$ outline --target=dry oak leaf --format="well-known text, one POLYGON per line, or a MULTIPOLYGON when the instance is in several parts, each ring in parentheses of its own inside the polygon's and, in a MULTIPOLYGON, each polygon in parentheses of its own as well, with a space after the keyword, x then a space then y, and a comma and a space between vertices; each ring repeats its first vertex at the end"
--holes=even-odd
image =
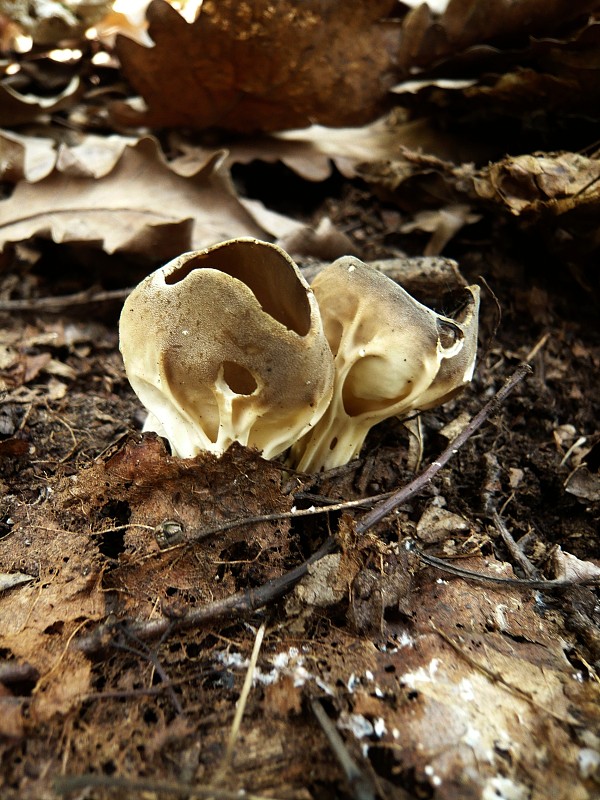
POLYGON ((118 251, 150 257, 154 261, 167 260, 187 249, 198 249, 235 236, 262 236, 264 232, 243 207, 231 188, 228 174, 221 169, 222 153, 216 152, 197 173, 184 176, 172 170, 163 157, 155 139, 146 137, 126 145, 110 170, 100 178, 93 177, 97 162, 87 175, 79 157, 67 158, 67 153, 60 154, 56 168, 42 180, 34 183, 20 181, 10 197, 0 203, 0 249, 10 242, 19 242, 37 236, 53 239, 57 243, 74 242, 100 246, 109 254, 118 251))
POLYGON ((142 113, 121 102, 112 106, 114 116, 120 124, 166 127, 217 128, 241 132, 270 131, 304 127, 314 123, 335 126, 364 124, 381 114, 389 88, 396 82, 395 61, 401 26, 389 17, 397 5, 396 0, 349 0, 343 3, 319 0, 281 0, 276 5, 270 0, 222 0, 205 0, 194 23, 189 24, 165 0, 153 0, 148 8, 149 33, 156 46, 148 48, 119 35, 115 46, 125 75, 149 108, 142 113))

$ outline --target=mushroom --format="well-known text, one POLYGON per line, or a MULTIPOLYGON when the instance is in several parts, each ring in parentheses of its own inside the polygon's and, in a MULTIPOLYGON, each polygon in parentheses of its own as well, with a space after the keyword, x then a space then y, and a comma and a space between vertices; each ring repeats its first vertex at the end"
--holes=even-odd
POLYGON ((317 424, 293 447, 292 458, 299 470, 308 472, 332 468, 346 463, 358 454, 370 428, 381 420, 417 409, 425 409, 444 401, 472 378, 476 353, 479 288, 475 286, 465 287, 462 307, 453 319, 440 315, 415 300, 397 283, 353 257, 342 257, 322 271, 311 283, 323 317, 325 333, 334 356, 335 370, 334 392, 330 405, 317 424))
POLYGON ((272 458, 285 450, 317 422, 331 400, 334 367, 315 297, 292 259, 279 247, 249 237, 224 242, 201 251, 185 253, 145 278, 126 299, 120 320, 120 346, 129 382, 149 413, 144 430, 154 430, 168 439, 174 454, 188 459, 203 450, 221 454, 235 441, 261 450, 265 458, 272 458))

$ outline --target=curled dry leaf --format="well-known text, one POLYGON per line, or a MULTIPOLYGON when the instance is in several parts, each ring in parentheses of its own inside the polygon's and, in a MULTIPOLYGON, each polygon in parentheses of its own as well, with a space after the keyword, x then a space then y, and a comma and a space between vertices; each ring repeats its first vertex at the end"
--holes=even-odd
POLYGON ((481 171, 474 179, 474 189, 479 197, 501 204, 514 215, 538 216, 544 212, 557 216, 581 206, 597 205, 600 201, 600 159, 586 157, 576 153, 536 154, 506 158, 481 171))
POLYGON ((198 172, 183 177, 171 169, 162 156, 157 141, 148 137, 115 148, 111 138, 93 158, 82 149, 62 150, 52 172, 34 184, 20 181, 10 197, 0 203, 0 248, 10 242, 20 242, 35 236, 51 238, 57 243, 74 242, 100 246, 108 253, 119 251, 142 255, 153 260, 166 260, 192 247, 202 247, 233 236, 242 235, 261 236, 264 232, 243 207, 232 191, 227 173, 221 169, 222 153, 216 152, 198 172))
POLYGON ((48 114, 73 105, 76 100, 84 93, 79 77, 74 76, 63 91, 56 95, 50 97, 46 97, 30 94, 22 94, 6 84, 0 86, 0 125, 12 126, 33 121, 42 114, 48 114))
POLYGON ((334 126, 363 124, 379 115, 388 91, 395 81, 394 67, 400 27, 388 17, 397 4, 392 0, 369 2, 324 3, 319 0, 306 0, 302 3, 283 0, 276 7, 268 0, 204 2, 194 23, 188 23, 163 0, 153 0, 148 9, 149 33, 156 46, 148 48, 121 36, 117 40, 117 51, 126 77, 147 103, 148 110, 140 113, 123 104, 113 106, 114 117, 123 124, 159 127, 185 126, 195 128, 217 127, 228 130, 250 132, 304 127, 314 122, 334 126))

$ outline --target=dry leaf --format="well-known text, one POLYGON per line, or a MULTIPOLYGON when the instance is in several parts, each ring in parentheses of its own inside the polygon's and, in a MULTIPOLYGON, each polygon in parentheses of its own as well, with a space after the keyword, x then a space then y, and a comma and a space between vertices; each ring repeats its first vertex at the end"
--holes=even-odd
POLYGON ((0 125, 12 126, 32 121, 42 114, 48 114, 73 105, 83 92, 83 88, 78 77, 74 76, 63 91, 53 97, 44 97, 32 94, 21 94, 6 83, 0 87, 0 125))
POLYGON ((227 174, 220 168, 221 154, 216 152, 206 165, 195 174, 184 177, 173 171, 165 161, 155 140, 145 136, 134 144, 127 143, 110 172, 99 178, 92 177, 100 160, 105 166, 117 156, 112 145, 108 142, 109 154, 106 162, 106 152, 91 163, 86 175, 77 148, 71 150, 69 158, 63 149, 60 162, 47 177, 33 184, 21 181, 10 197, 0 203, 0 246, 38 236, 51 238, 56 242, 81 242, 102 247, 108 253, 120 251, 143 255, 157 261, 165 261, 189 249, 198 249, 219 241, 237 236, 260 236, 264 233, 234 195, 227 174))
MULTIPOLYGON (((387 772, 419 788, 420 794, 446 800, 463 800, 467 797, 543 800, 548 797, 585 799, 595 796, 593 786, 587 794, 586 776, 579 767, 583 751, 582 738, 574 727, 576 709, 586 709, 578 720, 579 730, 593 730, 597 724, 598 685, 593 681, 581 681, 566 656, 569 646, 560 619, 540 614, 533 595, 506 587, 473 586, 437 573, 417 573, 419 584, 408 601, 411 612, 392 615, 395 647, 389 638, 370 664, 366 660, 360 673, 353 672, 349 664, 328 672, 328 679, 347 690, 339 701, 338 727, 350 731, 350 743, 358 739, 364 756, 389 760, 393 766, 387 772)), ((492 559, 476 558, 460 566, 497 576, 510 577, 510 567, 492 559)), ((372 595, 385 595, 392 577, 380 567, 373 572, 372 595)), ((598 760, 597 739, 590 754, 598 760)), ((388 566, 388 556, 381 563, 388 566)))
POLYGON ((492 3, 487 0, 451 0, 441 17, 435 17, 425 3, 412 10, 403 21, 403 34, 399 55, 399 63, 406 71, 417 66, 427 66, 474 45, 513 35, 521 38, 525 34, 551 30, 570 20, 585 16, 587 12, 599 6, 597 0, 582 0, 576 4, 568 0, 521 0, 515 3, 511 0, 496 0, 492 3))
POLYGON ((56 154, 55 145, 53 139, 20 135, 14 132, 0 131, 0 179, 7 182, 16 183, 22 179, 32 182, 38 181, 50 174, 56 163, 56 154))
POLYGON ((425 210, 417 213, 412 221, 405 223, 400 227, 401 231, 407 233, 417 230, 431 233, 432 236, 422 252, 426 256, 437 255, 442 252, 446 245, 463 226, 471 224, 480 220, 482 215, 471 213, 470 205, 454 203, 448 205, 443 208, 434 210, 425 210))
POLYGON ((582 560, 558 546, 553 554, 555 575, 555 579, 567 581, 583 581, 591 579, 600 580, 600 565, 589 560, 582 560))
POLYGON ((474 179, 474 189, 479 197, 499 203, 507 208, 514 216, 523 214, 537 216, 544 212, 548 212, 555 216, 565 213, 579 206, 588 206, 600 202, 600 159, 586 157, 576 153, 538 154, 509 157, 482 170, 474 179))
POLYGON ((149 33, 156 46, 149 48, 120 36, 117 40, 117 51, 125 75, 147 104, 149 110, 140 113, 123 104, 113 106, 115 117, 123 124, 162 127, 183 126, 195 128, 215 127, 242 132, 268 131, 304 127, 314 122, 335 126, 363 124, 379 115, 388 89, 393 85, 395 56, 400 28, 387 17, 397 4, 393 1, 324 3, 319 0, 306 0, 302 3, 282 0, 275 9, 270 0, 255 0, 241 4, 233 0, 205 0, 194 23, 189 24, 163 0, 153 0, 148 9, 149 33))

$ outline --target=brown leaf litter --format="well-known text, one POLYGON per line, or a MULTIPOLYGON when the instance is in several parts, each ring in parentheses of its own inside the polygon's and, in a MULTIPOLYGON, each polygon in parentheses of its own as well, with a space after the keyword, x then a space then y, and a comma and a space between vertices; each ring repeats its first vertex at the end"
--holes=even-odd
POLYGON ((313 0, 298 4, 286 0, 277 4, 277 14, 269 2, 258 0, 242 4, 229 0, 203 3, 195 21, 189 24, 163 0, 153 0, 147 11, 153 47, 145 47, 120 35, 115 46, 125 75, 146 102, 147 110, 139 112, 122 104, 113 105, 113 115, 121 124, 166 127, 218 128, 246 133, 303 127, 314 122, 327 125, 359 125, 379 115, 386 95, 393 82, 393 68, 399 33, 398 26, 388 17, 397 4, 386 0, 368 3, 356 2, 329 5, 313 0), (176 93, 167 88, 177 85, 176 93))

